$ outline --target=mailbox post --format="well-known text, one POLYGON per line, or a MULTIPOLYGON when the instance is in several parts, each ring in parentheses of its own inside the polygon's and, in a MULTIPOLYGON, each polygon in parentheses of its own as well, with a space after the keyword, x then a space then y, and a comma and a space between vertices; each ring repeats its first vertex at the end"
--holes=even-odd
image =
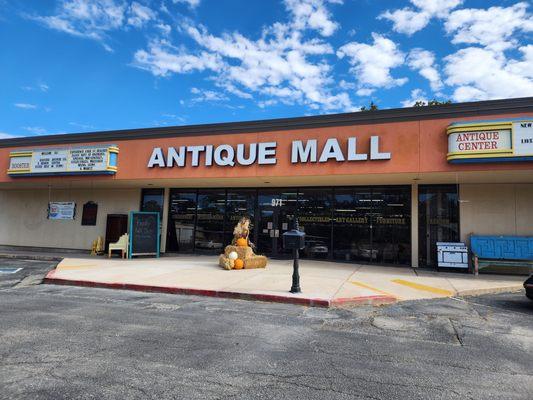
POLYGON ((290 291, 292 293, 300 293, 301 291, 299 279, 299 250, 305 248, 305 233, 299 231, 298 222, 296 219, 294 228, 290 231, 283 233, 283 245, 285 249, 293 250, 293 266, 292 285, 290 291))

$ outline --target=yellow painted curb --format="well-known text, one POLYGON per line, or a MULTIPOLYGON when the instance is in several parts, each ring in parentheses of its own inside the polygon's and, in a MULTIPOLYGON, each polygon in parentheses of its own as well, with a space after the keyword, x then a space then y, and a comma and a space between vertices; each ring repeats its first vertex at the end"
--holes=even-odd
POLYGON ((349 281, 350 283, 360 287, 368 289, 383 294, 394 297, 394 298, 398 298, 396 295, 389 293, 373 287, 364 283, 356 281, 349 281))
POLYGON ((391 281, 391 282, 406 286, 414 289, 428 292, 445 296, 451 296, 455 294, 454 292, 447 290, 426 285, 408 281, 401 279, 395 279, 391 281))

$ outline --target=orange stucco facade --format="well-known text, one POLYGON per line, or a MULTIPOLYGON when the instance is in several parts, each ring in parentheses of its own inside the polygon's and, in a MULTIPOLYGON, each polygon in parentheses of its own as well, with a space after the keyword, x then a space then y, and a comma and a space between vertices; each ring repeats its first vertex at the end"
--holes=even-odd
MULTIPOLYGON (((107 180, 131 180, 186 179, 223 178, 278 177, 356 175, 412 173, 422 174, 467 171, 522 170, 531 168, 532 162, 518 163, 471 164, 452 165, 446 161, 447 145, 446 127, 453 122, 525 117, 533 118, 533 112, 517 114, 497 114, 489 116, 384 123, 274 131, 247 133, 235 133, 210 135, 209 130, 203 135, 188 136, 184 135, 171 138, 148 138, 129 140, 116 140, 86 143, 82 142, 70 145, 101 144, 116 144, 120 151, 118 158, 118 170, 115 176, 76 176, 76 180, 90 179, 94 181, 107 180), (227 166, 204 166, 201 161, 199 166, 193 168, 188 161, 185 167, 161 168, 148 168, 147 164, 154 148, 159 147, 165 152, 168 147, 229 144, 235 146, 240 143, 245 144, 261 142, 277 142, 276 155, 277 163, 273 165, 227 166), (391 160, 344 161, 340 162, 333 160, 323 163, 291 163, 291 143, 296 140, 317 139, 319 150, 328 138, 336 138, 344 151, 348 137, 357 137, 358 153, 369 153, 370 136, 380 136, 380 151, 391 152, 391 160)), ((11 183, 24 180, 25 182, 44 179, 50 182, 73 179, 72 177, 36 177, 14 178, 3 172, 0 176, 0 183, 11 183)), ((7 172, 9 164, 9 152, 23 147, 0 148, 0 168, 7 172)), ((66 147, 64 145, 33 146, 40 148, 66 147)))

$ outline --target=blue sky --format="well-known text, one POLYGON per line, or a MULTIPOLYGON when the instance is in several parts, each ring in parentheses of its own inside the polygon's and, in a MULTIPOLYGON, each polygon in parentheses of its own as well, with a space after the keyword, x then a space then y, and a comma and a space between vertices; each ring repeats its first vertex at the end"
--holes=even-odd
POLYGON ((355 111, 373 101, 381 108, 408 107, 418 100, 438 99, 456 102, 529 96, 533 96, 533 28, 532 7, 527 2, 503 0, 233 0, 0 0, 0 76, 2 91, 0 99, 0 138, 19 136, 249 120, 355 111))

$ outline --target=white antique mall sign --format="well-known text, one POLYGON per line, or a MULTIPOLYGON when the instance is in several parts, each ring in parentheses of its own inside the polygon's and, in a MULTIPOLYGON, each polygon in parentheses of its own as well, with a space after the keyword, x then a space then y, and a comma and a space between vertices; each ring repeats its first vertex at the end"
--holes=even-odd
POLYGON ((464 123, 455 123, 450 125, 447 130, 448 136, 448 161, 452 163, 506 162, 527 161, 533 161, 533 119, 515 120, 479 121, 464 123))
MULTIPOLYGON (((259 142, 261 143, 239 144, 235 146, 227 144, 217 145, 205 145, 169 147, 165 151, 159 147, 154 148, 147 164, 148 168, 158 167, 162 168, 185 167, 187 164, 196 168, 202 164, 206 166, 217 165, 221 166, 250 165, 254 164, 265 165, 277 164, 276 154, 277 142, 259 142)), ((379 136, 371 136, 369 153, 359 153, 357 149, 357 137, 349 137, 345 146, 341 146, 336 138, 330 138, 319 148, 317 139, 312 139, 304 141, 296 140, 291 142, 291 163, 323 163, 332 160, 337 162, 375 160, 391 160, 391 152, 380 152, 379 136)))
POLYGON ((8 171, 8 175, 17 176, 48 175, 89 174, 114 174, 117 170, 117 162, 118 148, 113 145, 99 145, 97 146, 88 146, 65 148, 50 148, 12 151, 10 154, 10 162, 8 171))

